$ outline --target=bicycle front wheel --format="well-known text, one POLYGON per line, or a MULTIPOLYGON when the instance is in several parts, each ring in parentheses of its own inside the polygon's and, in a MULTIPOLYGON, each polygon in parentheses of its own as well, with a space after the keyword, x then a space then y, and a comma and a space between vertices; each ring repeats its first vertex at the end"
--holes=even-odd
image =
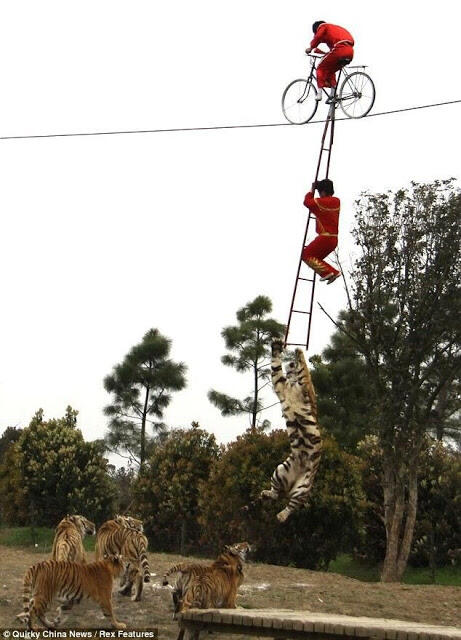
POLYGON ((375 88, 372 79, 364 72, 358 71, 352 73, 345 78, 341 86, 339 96, 339 100, 342 111, 348 118, 361 118, 366 116, 372 109, 375 99, 375 88))
POLYGON ((282 100, 282 110, 285 117, 290 123, 299 125, 307 123, 314 115, 317 109, 318 103, 315 99, 316 95, 316 90, 312 83, 304 79, 298 79, 291 82, 286 88, 283 93, 282 100))

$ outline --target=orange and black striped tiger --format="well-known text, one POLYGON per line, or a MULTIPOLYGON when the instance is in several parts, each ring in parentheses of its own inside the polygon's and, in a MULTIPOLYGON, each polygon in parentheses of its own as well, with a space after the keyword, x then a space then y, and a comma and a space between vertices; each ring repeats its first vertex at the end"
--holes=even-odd
POLYGON ((303 353, 299 348, 295 352, 295 361, 290 363, 285 376, 281 359, 284 343, 280 340, 274 340, 272 344, 272 379, 273 387, 282 404, 282 413, 286 423, 291 450, 287 459, 274 470, 271 480, 271 489, 262 491, 258 500, 288 497, 288 505, 276 515, 280 522, 285 522, 290 515, 307 503, 320 462, 322 447, 322 440, 317 421, 317 405, 316 396, 309 371, 303 353))
POLYGON ((60 521, 56 529, 52 550, 52 559, 58 561, 66 561, 83 563, 86 561, 84 548, 82 542, 85 535, 94 535, 96 532, 95 524, 84 517, 80 515, 68 515, 60 521))
POLYGON ((97 559, 101 559, 106 555, 110 556, 120 554, 127 563, 125 571, 121 579, 119 593, 123 595, 131 595, 133 584, 136 586, 131 600, 138 601, 142 598, 143 582, 150 582, 150 570, 147 555, 148 542, 146 536, 138 530, 114 520, 109 520, 102 525, 97 533, 95 550, 97 559))
POLYGON ((180 563, 169 568, 164 575, 162 583, 164 586, 168 585, 168 576, 179 572, 173 592, 174 616, 192 607, 203 608, 213 608, 218 607, 235 608, 237 590, 244 578, 243 567, 251 547, 246 541, 232 545, 225 546, 223 551, 211 565, 188 563, 180 563))
POLYGON ((115 556, 96 562, 85 564, 72 562, 48 560, 31 566, 26 573, 24 578, 23 611, 17 617, 26 624, 28 629, 32 629, 32 624, 35 616, 46 628, 55 628, 62 620, 61 616, 63 610, 68 611, 84 598, 91 598, 101 606, 104 616, 110 619, 114 627, 118 629, 126 628, 125 624, 117 621, 114 615, 112 605, 112 590, 114 578, 118 577, 125 567, 120 556, 115 556), (56 619, 51 621, 46 617, 46 613, 54 598, 57 598, 59 605, 56 619))

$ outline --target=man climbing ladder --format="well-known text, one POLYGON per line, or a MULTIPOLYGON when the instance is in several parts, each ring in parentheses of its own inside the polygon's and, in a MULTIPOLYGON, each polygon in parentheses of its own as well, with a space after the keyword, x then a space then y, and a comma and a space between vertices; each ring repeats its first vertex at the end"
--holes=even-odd
POLYGON ((311 190, 305 195, 304 204, 316 218, 316 227, 317 237, 308 245, 304 248, 301 259, 321 277, 321 281, 325 281, 331 285, 342 273, 323 260, 337 247, 338 226, 340 207, 340 200, 334 196, 333 182, 329 179, 325 179, 312 184, 311 190), (315 190, 318 191, 320 197, 314 198, 315 190))
POLYGON ((334 97, 336 86, 336 72, 344 66, 352 61, 354 53, 354 40, 350 32, 340 26, 327 23, 323 21, 318 21, 313 24, 314 39, 311 42, 310 47, 306 49, 307 55, 320 44, 326 44, 330 49, 317 68, 317 84, 318 88, 316 100, 320 101, 322 98, 322 88, 331 87, 330 101, 334 97))

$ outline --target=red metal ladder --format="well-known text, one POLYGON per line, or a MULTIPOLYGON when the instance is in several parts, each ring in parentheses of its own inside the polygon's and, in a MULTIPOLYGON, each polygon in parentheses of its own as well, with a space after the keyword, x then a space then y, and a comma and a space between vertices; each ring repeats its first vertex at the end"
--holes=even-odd
MULTIPOLYGON (((291 303, 284 341, 285 346, 294 346, 303 347, 308 351, 310 337, 315 288, 316 278, 316 273, 304 264, 307 273, 307 277, 301 276, 301 270, 303 265, 302 254, 305 246, 310 222, 312 217, 310 212, 309 212, 302 245, 291 303), (305 343, 290 341, 290 332, 293 313, 307 315, 308 323, 305 343), (308 292, 306 297, 302 296, 301 304, 307 298, 308 302, 308 309, 294 309, 295 305, 298 306, 297 294, 298 290, 298 286, 300 282, 307 282, 308 292)), ((326 154, 326 166, 325 177, 328 178, 330 165, 331 155, 334 138, 335 116, 335 102, 333 101, 330 106, 329 112, 325 123, 314 182, 317 182, 323 160, 326 154)), ((294 336, 291 340, 297 340, 294 336)))

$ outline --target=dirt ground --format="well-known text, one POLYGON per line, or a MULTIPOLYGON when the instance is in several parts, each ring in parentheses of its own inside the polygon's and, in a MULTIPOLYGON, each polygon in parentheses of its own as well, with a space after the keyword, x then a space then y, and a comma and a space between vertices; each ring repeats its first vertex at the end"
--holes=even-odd
MULTIPOLYGON (((247 567, 245 581, 239 591, 238 606, 246 608, 280 608, 363 616, 382 617, 444 625, 461 626, 461 588, 440 586, 387 585, 363 582, 331 573, 314 572, 306 570, 251 563, 247 567)), ((177 624, 172 618, 171 592, 168 587, 161 587, 161 577, 169 566, 183 560, 192 561, 175 555, 149 554, 153 582, 146 584, 142 602, 131 602, 129 598, 114 594, 114 608, 118 619, 127 623, 129 628, 159 628, 159 639, 171 639, 177 636, 177 624)), ((44 554, 0 546, 2 562, 0 568, 0 627, 19 626, 14 618, 22 609, 22 582, 25 571, 29 566, 48 557, 44 554)), ((107 626, 98 606, 91 602, 85 602, 75 607, 66 623, 66 627, 93 628, 107 626)), ((239 636, 221 636, 235 639, 239 636)))

